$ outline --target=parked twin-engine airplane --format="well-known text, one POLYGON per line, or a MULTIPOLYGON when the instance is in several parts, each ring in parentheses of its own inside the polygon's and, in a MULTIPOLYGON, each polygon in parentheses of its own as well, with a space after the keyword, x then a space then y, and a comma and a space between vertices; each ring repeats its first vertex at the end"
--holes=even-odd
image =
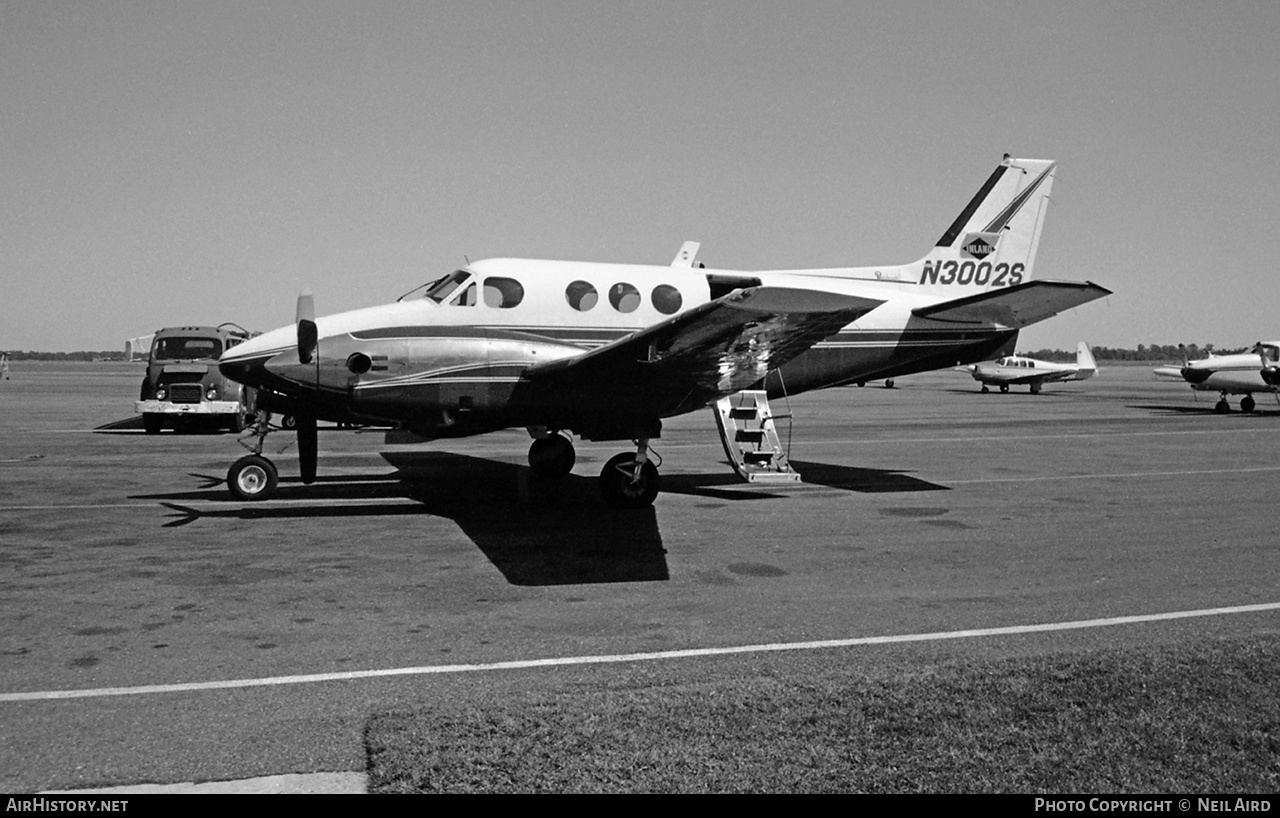
POLYGON ((1030 280, 1056 165, 1053 161, 1005 158, 926 256, 912 263, 874 267, 747 272, 694 266, 698 244, 687 242, 670 266, 511 259, 480 260, 426 285, 419 297, 315 319, 309 293, 299 298, 297 325, 274 330, 226 351, 219 364, 226 376, 258 388, 257 446, 228 470, 232 494, 247 501, 268 498, 277 486, 276 467, 260 455, 272 411, 295 418, 302 482, 315 480, 318 419, 391 425, 426 439, 474 435, 523 425, 531 434, 530 467, 539 475, 564 476, 576 461, 570 433, 587 440, 633 440, 636 448, 612 458, 600 474, 602 495, 614 506, 641 507, 653 502, 660 480, 649 450, 665 419, 715 404, 725 446, 743 476, 787 467, 781 453, 770 449, 768 397, 900 375, 985 359, 1014 343, 1020 328, 1110 293, 1092 282, 1030 280))
POLYGON ((1086 343, 1082 341, 1078 344, 1075 364, 1054 363, 1021 356, 1007 356, 992 362, 984 362, 954 368, 968 373, 982 384, 980 392, 989 393, 989 385, 997 385, 1002 393, 1008 392, 1010 385, 1028 385, 1031 394, 1039 394, 1044 383, 1083 380, 1094 377, 1098 371, 1096 363, 1086 343))
POLYGON ((1202 359, 1187 361, 1181 366, 1156 367, 1153 371, 1158 377, 1183 379, 1195 391, 1219 391, 1220 397, 1214 408, 1217 413, 1230 412, 1229 395, 1243 394, 1239 409, 1245 413, 1252 412, 1256 406, 1253 393, 1276 393, 1280 387, 1280 376, 1271 376, 1275 380, 1269 380, 1268 369, 1276 365, 1275 358, 1268 362, 1268 347, 1274 351, 1280 350, 1280 346, 1274 343, 1258 345, 1252 352, 1223 355, 1210 354, 1202 359))

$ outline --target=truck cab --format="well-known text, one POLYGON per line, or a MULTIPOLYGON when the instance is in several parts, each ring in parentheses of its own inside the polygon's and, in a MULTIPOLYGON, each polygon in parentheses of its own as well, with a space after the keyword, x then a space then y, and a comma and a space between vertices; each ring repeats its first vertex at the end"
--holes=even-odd
POLYGON ((146 373, 134 411, 142 415, 145 432, 155 435, 167 426, 182 431, 204 428, 225 428, 238 433, 250 422, 255 411, 255 394, 253 389, 225 378, 219 371, 218 359, 223 352, 257 335, 229 322, 215 326, 181 326, 157 330, 151 344, 146 373))

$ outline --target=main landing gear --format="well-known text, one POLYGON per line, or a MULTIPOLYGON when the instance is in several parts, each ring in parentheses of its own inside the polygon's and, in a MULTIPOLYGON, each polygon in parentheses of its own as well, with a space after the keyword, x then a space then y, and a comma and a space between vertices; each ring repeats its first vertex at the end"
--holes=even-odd
POLYGON ((633 454, 628 452, 620 453, 609 460, 600 475, 600 492, 605 501, 616 508, 637 509, 651 505, 659 491, 660 479, 657 468, 648 458, 648 439, 642 439, 637 442, 637 452, 633 454))
POLYGON ((576 461, 576 454, 571 440, 558 432, 530 431, 536 436, 530 447, 528 459, 531 470, 540 477, 553 478, 562 478, 570 473, 576 461))
MULTIPOLYGON (((1240 411, 1247 414, 1253 412, 1256 407, 1255 401, 1250 394, 1246 394, 1240 401, 1240 411)), ((1230 412, 1230 406, 1228 402, 1226 392, 1220 396, 1220 400, 1215 404, 1214 409, 1216 413, 1223 414, 1230 412)))
MULTIPOLYGON (((660 479, 657 467, 650 458, 649 438, 641 438, 636 441, 637 449, 635 453, 625 452, 611 458, 600 473, 599 486, 602 498, 612 507, 628 509, 641 508, 651 505, 659 491, 660 479)), ((529 450, 528 459, 531 470, 540 477, 554 479, 563 478, 570 473, 576 461, 576 457, 572 441, 562 433, 530 428, 529 432, 534 438, 529 450)))
MULTIPOLYGON (((634 509, 651 505, 659 491, 660 479, 657 467, 651 458, 648 437, 636 440, 637 451, 620 453, 609 460, 600 474, 599 485, 602 498, 615 508, 634 509)), ((277 489, 279 480, 277 467, 262 454, 267 433, 283 427, 271 426, 269 413, 260 412, 251 427, 255 439, 252 445, 240 440, 252 452, 234 462, 227 474, 227 484, 233 496, 242 501, 260 501, 270 499, 277 489)), ((556 479, 568 476, 577 460, 572 441, 561 433, 530 429, 535 436, 529 451, 530 469, 540 477, 556 479)))

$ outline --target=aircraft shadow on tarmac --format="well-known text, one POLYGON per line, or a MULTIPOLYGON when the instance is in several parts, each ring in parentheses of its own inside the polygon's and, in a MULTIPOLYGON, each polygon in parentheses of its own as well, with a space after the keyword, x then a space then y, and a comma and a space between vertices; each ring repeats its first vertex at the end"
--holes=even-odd
MULTIPOLYGON (((1215 401, 1195 403, 1189 405, 1126 405, 1131 409, 1149 411, 1155 413, 1169 415, 1220 415, 1215 409, 1215 401)), ((1275 406, 1267 407, 1261 404, 1251 413, 1240 412, 1238 408, 1233 406, 1231 412, 1225 414, 1236 416, 1261 416, 1268 415, 1275 416, 1280 414, 1275 406)))
POLYGON ((949 487, 922 480, 899 471, 861 468, 812 462, 793 461, 792 466, 803 475, 803 482, 863 493, 900 493, 934 491, 949 491, 949 487))
MULTIPOLYGON (((452 519, 511 584, 525 586, 669 580, 664 550, 653 507, 621 513, 599 500, 596 480, 572 475, 560 480, 537 480, 527 467, 463 455, 414 452, 383 455, 398 470, 382 475, 322 476, 306 487, 295 477, 282 477, 275 500, 341 501, 368 500, 327 506, 242 503, 231 499, 221 476, 192 474, 204 483, 197 489, 133 498, 159 500, 171 513, 163 527, 178 527, 209 519, 310 519, 425 515, 452 519), (225 501, 227 508, 192 507, 182 501, 225 501), (383 501, 408 499, 416 503, 383 501)), ((412 525, 406 522, 406 536, 412 536, 412 525)))
MULTIPOLYGON (((382 456, 396 471, 378 475, 325 475, 305 487, 297 477, 281 477, 276 501, 308 500, 308 505, 242 503, 231 498, 220 475, 190 474, 203 483, 194 489, 133 497, 158 501, 171 512, 163 527, 180 527, 207 519, 308 519, 427 515, 452 519, 513 585, 547 585, 668 580, 669 573, 654 507, 620 512, 600 500, 596 478, 572 474, 562 479, 539 479, 525 466, 459 454, 439 452, 384 452, 382 456), (194 507, 183 502, 225 503, 227 508, 194 507), (313 504, 323 500, 344 501, 327 506, 313 504), (415 504, 384 501, 411 499, 415 504)), ((795 463, 807 483, 866 493, 934 491, 948 489, 897 472, 810 463, 795 463)), ((727 470, 711 474, 673 474, 664 476, 662 492, 737 502, 776 499, 787 495, 761 485, 742 482, 727 470)))

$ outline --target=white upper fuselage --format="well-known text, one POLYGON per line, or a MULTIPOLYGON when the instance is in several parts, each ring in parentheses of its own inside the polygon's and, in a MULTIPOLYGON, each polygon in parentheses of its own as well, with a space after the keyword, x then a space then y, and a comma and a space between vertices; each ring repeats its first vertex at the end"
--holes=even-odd
POLYGON ((1027 381, 1032 379, 1053 380, 1081 380, 1093 377, 1096 373, 1096 369, 1082 369, 1078 365, 1051 362, 1018 356, 1008 356, 992 362, 976 364, 968 368, 975 380, 990 384, 1013 383, 1027 381))
MULTIPOLYGON (((323 349, 323 338, 369 331, 418 326, 484 328, 556 337, 580 349, 590 349, 712 300, 707 274, 745 286, 759 284, 860 296, 886 302, 851 326, 863 331, 897 332, 905 327, 913 309, 953 298, 955 294, 918 288, 909 265, 894 267, 753 272, 685 267, 498 258, 478 261, 452 275, 459 277, 453 289, 440 298, 416 295, 397 302, 323 316, 315 320, 323 349), (520 293, 518 298, 505 297, 495 284, 520 293)), ((296 347, 296 328, 292 325, 267 332, 229 351, 224 361, 240 360, 296 347)))
POLYGON ((992 362, 983 362, 959 368, 970 373, 975 380, 991 385, 1030 384, 1038 385, 1048 382, 1084 380, 1097 375, 1097 365, 1086 343, 1082 341, 1077 346, 1076 362, 1072 364, 1051 362, 1017 355, 1006 356, 992 362))
MULTIPOLYGON (((1214 355, 1187 363, 1181 367, 1173 366, 1160 367, 1153 370, 1160 377, 1182 379, 1193 389, 1199 391, 1212 391, 1224 394, 1251 394, 1255 392, 1274 392, 1277 388, 1265 382, 1262 373, 1263 359, 1256 351, 1226 355, 1214 355)), ((1276 348, 1278 342, 1271 342, 1268 346, 1276 348)))

